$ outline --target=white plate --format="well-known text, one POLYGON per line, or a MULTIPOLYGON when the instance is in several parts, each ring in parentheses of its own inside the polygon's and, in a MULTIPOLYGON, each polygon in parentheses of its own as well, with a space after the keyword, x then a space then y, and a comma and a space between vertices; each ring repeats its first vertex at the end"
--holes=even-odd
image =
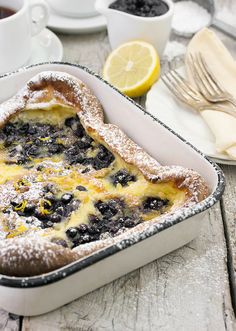
MULTIPOLYGON (((179 102, 172 94, 160 79, 157 83, 155 83, 147 95, 146 102, 146 107, 147 111, 160 120, 190 143, 215 161, 215 162, 223 164, 236 165, 236 160, 232 160, 225 154, 217 152, 215 148, 215 140, 213 135, 207 125, 198 112, 191 109, 179 102)), ((183 74, 183 68, 179 71, 183 74)))
POLYGON ((44 62, 61 61, 63 56, 63 47, 60 40, 59 39, 54 33, 47 29, 43 29, 39 34, 32 38, 32 52, 30 58, 27 63, 27 65, 30 65, 44 62))
POLYGON ((90 33, 100 31, 106 28, 106 20, 104 16, 100 15, 95 16, 86 18, 74 18, 63 16, 60 15, 51 9, 50 10, 50 14, 48 26, 51 29, 55 31, 60 32, 72 34, 79 33, 90 33))

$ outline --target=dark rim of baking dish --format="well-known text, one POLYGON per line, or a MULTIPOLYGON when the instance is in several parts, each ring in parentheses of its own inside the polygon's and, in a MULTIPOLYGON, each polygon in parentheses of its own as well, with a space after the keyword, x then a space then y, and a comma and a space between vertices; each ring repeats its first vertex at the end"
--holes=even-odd
POLYGON ((0 79, 9 76, 16 74, 34 67, 46 65, 60 65, 77 67, 94 76, 114 90, 133 104, 141 111, 163 126, 173 134, 200 154, 214 168, 218 178, 218 182, 214 192, 211 194, 204 200, 198 203, 193 207, 183 208, 183 212, 176 215, 171 216, 171 219, 167 219, 160 223, 150 225, 150 230, 149 228, 138 234, 132 235, 127 239, 121 240, 120 242, 96 252, 89 256, 46 274, 29 277, 16 277, 0 275, 0 285, 8 287, 21 288, 29 288, 43 286, 63 279, 68 276, 72 275, 77 272, 119 252, 143 240, 187 219, 188 218, 198 214, 213 206, 221 197, 224 191, 225 184, 224 175, 219 166, 213 162, 205 155, 196 148, 151 114, 133 100, 123 94, 113 86, 91 70, 83 66, 66 62, 44 62, 22 68, 13 72, 0 75, 0 79))

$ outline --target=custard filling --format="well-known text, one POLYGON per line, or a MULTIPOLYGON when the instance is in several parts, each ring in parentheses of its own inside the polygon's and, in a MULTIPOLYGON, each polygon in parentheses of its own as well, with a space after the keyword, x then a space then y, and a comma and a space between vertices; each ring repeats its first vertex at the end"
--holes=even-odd
POLYGON ((75 109, 58 106, 50 110, 40 109, 23 111, 13 116, 7 124, 0 129, 0 210, 1 215, 0 228, 2 235, 6 238, 26 235, 30 232, 34 232, 41 236, 47 236, 50 240, 63 246, 72 248, 82 244, 118 235, 142 222, 151 220, 183 204, 186 199, 187 190, 183 188, 178 188, 173 182, 159 183, 152 183, 145 178, 138 168, 125 162, 120 156, 113 152, 92 133, 86 132, 74 110, 75 109))

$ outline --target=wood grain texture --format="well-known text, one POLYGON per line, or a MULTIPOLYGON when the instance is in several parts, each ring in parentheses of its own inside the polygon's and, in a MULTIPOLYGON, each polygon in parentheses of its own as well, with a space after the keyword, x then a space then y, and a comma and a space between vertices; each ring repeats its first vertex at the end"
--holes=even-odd
POLYGON ((226 186, 225 193, 223 197, 221 206, 225 229, 225 234, 227 242, 228 256, 228 269, 231 289, 231 293, 234 310, 236 309, 236 204, 235 200, 236 194, 236 167, 231 166, 223 166, 223 170, 225 174, 226 178, 226 186))
POLYGON ((94 34, 82 35, 66 35, 58 34, 59 37, 63 44, 64 49, 64 53, 63 60, 73 63, 80 64, 89 68, 95 72, 100 74, 104 63, 106 58, 110 51, 110 47, 106 31, 94 34))
MULTIPOLYGON (((232 259, 236 267, 236 245, 235 220, 236 168, 226 166, 222 168, 226 173, 227 184, 221 210, 219 204, 211 209, 208 213, 200 236, 186 246, 83 297, 53 312, 38 317, 24 318, 22 329, 26 331, 75 331, 131 330, 144 331, 148 330, 179 331, 219 331, 223 330, 232 331, 236 330, 235 318, 231 301, 227 263, 227 257, 232 259), (226 248, 225 233, 228 240, 228 253, 226 248), (223 225, 222 214, 224 218, 225 229, 223 225)), ((64 61, 82 64, 99 73, 110 49, 105 31, 97 34, 73 36, 58 34, 64 45, 64 61)), ((13 320, 7 313, 0 310, 0 330, 19 330, 19 319, 13 320)), ((236 55, 236 43, 221 33, 217 33, 231 52, 236 55)), ((236 0, 216 0, 216 6, 218 10, 226 6, 232 10, 236 0)), ((177 41, 187 44, 188 40, 179 37, 177 41)), ((176 40, 176 36, 172 36, 172 40, 176 40)))
POLYGON ((162 330, 166 331, 177 330, 199 331, 206 330, 224 330, 233 331, 235 327, 229 294, 228 279, 225 261, 226 253, 220 209, 218 205, 209 212, 200 236, 188 245, 164 257, 105 286, 55 311, 42 316, 24 319, 23 330, 32 330, 36 331, 45 330, 114 330, 118 331, 129 330, 162 330))
MULTIPOLYGON (((166 330, 187 330, 191 331, 214 330, 232 330, 236 327, 231 302, 226 261, 226 248, 220 208, 217 204, 208 214, 201 236, 186 246, 89 294, 53 312, 37 317, 25 318, 23 324, 23 331, 29 330, 38 331, 44 329, 51 331, 58 330, 166 330)), ((87 47, 83 37, 59 36, 66 47, 64 56, 66 60, 86 65, 99 73, 109 50, 105 33, 88 36, 89 43, 87 47), (99 45, 96 40, 100 40, 99 45)))
POLYGON ((9 313, 2 310, 0 310, 0 331, 15 331, 19 330, 20 326, 20 318, 17 316, 13 314, 9 314, 9 313))

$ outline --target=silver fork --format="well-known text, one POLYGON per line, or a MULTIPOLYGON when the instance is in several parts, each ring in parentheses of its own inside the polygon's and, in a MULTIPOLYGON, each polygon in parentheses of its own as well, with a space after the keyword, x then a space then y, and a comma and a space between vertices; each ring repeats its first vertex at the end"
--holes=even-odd
POLYGON ((209 110, 214 110, 224 112, 232 116, 236 117, 236 111, 232 109, 224 107, 220 105, 213 104, 209 102, 203 97, 201 93, 191 86, 188 81, 181 76, 178 72, 174 70, 170 70, 165 74, 160 77, 167 87, 179 100, 193 108, 198 111, 209 110))
POLYGON ((229 93, 223 89, 218 82, 216 78, 209 68, 206 62, 201 53, 194 55, 190 54, 187 61, 189 62, 189 68, 192 73, 196 83, 203 96, 209 101, 214 103, 221 102, 229 102, 236 107, 236 99, 229 93))

